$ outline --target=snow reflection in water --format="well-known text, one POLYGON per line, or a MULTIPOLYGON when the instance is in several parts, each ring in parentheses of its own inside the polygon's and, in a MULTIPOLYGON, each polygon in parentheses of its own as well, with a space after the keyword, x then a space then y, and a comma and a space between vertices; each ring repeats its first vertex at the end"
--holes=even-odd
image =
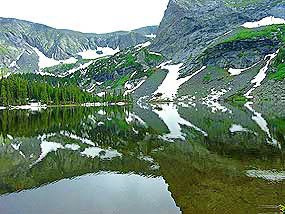
POLYGON ((272 144, 273 145, 278 146, 281 150, 281 146, 277 140, 273 138, 268 127, 268 125, 267 121, 263 118, 261 113, 256 112, 252 107, 253 102, 249 102, 245 104, 245 107, 253 113, 252 120, 254 120, 257 124, 267 135, 269 139, 268 138, 268 143, 272 144))
POLYGON ((181 126, 184 125, 193 129, 201 133, 205 136, 209 136, 206 132, 199 128, 194 125, 188 121, 187 121, 180 116, 176 105, 172 103, 168 103, 170 104, 159 104, 153 105, 154 109, 153 111, 161 118, 168 128, 169 129, 169 133, 162 136, 163 139, 169 140, 174 139, 178 139, 185 140, 185 135, 182 131, 182 130, 181 126))
POLYGON ((280 181, 285 180, 285 172, 283 171, 279 172, 275 170, 248 170, 246 173, 246 174, 248 177, 259 178, 270 181, 276 181, 276 182, 280 181))

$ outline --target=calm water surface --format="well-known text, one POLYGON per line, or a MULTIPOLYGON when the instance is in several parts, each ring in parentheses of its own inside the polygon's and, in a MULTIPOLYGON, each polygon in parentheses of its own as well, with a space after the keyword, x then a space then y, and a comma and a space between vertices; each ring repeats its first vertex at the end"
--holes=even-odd
POLYGON ((277 205, 285 203, 285 193, 284 186, 285 174, 283 152, 285 136, 285 118, 265 117, 254 109, 250 103, 244 107, 221 106, 213 105, 208 107, 189 104, 162 104, 127 107, 90 107, 54 108, 38 111, 17 110, 13 111, 0 111, 0 214, 75 213, 190 213, 278 213, 277 205))

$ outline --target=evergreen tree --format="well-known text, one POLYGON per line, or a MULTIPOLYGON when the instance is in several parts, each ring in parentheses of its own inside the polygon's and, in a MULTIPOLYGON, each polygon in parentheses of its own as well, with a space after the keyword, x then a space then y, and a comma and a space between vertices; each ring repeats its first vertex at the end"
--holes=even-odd
POLYGON ((6 88, 4 84, 2 84, 1 89, 1 95, 0 93, 1 97, 1 103, 6 106, 7 104, 7 93, 6 88))

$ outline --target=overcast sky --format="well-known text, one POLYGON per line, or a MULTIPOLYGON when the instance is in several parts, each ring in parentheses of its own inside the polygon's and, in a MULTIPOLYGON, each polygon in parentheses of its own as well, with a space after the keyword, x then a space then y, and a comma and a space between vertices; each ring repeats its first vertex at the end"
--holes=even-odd
POLYGON ((162 18, 165 10, 167 6, 168 0, 3 0, 1 3, 1 10, 0 17, 6 17, 17 18, 44 24, 55 28, 68 29, 86 32, 102 33, 120 30, 130 30, 149 25, 158 25, 162 18))

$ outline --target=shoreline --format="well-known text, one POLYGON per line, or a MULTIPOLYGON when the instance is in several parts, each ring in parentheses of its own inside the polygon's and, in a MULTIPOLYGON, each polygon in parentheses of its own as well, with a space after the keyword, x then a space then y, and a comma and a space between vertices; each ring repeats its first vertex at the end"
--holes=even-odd
POLYGON ((76 104, 72 104, 54 105, 45 105, 47 104, 39 105, 30 105, 12 106, 0 106, 0 111, 3 110, 31 110, 33 111, 44 110, 48 108, 54 108, 61 107, 59 108, 70 107, 99 107, 118 106, 127 106, 132 104, 130 103, 123 102, 113 103, 108 103, 104 102, 106 103, 90 103, 76 104))

